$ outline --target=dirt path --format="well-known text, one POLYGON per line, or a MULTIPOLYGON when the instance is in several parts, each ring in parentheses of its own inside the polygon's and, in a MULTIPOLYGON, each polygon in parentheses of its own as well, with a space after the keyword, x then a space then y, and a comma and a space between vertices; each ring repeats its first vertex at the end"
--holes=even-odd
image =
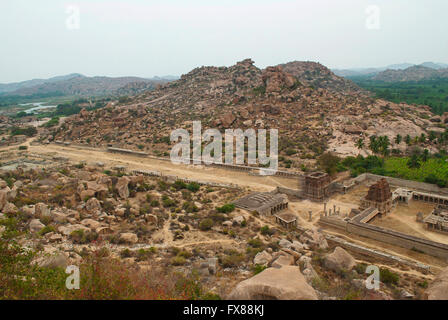
POLYGON ((102 162, 110 167, 118 165, 123 165, 131 169, 136 169, 158 171, 164 174, 173 175, 199 180, 222 183, 231 183, 250 188, 257 191, 270 191, 278 185, 290 188, 296 188, 296 180, 279 177, 265 176, 252 176, 244 172, 234 171, 220 168, 199 166, 187 165, 177 165, 167 161, 160 160, 149 158, 140 158, 136 156, 112 153, 100 150, 54 145, 31 145, 28 143, 28 150, 33 153, 50 154, 65 157, 69 159, 73 162, 87 161, 87 163, 102 162))

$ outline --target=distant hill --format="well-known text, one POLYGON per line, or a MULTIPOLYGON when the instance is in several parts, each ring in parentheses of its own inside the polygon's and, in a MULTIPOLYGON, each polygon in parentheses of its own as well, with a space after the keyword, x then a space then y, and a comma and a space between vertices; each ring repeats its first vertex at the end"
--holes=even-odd
POLYGON ((0 83, 0 94, 9 92, 13 92, 17 90, 22 89, 53 82, 68 80, 72 78, 78 77, 82 77, 83 75, 77 73, 73 73, 73 74, 64 75, 62 76, 58 76, 47 79, 34 79, 21 82, 19 82, 3 84, 0 83))
POLYGON ((71 75, 60 76, 47 79, 37 79, 17 83, 5 84, 0 84, 0 98, 7 99, 36 98, 41 97, 64 96, 73 96, 86 97, 112 95, 130 95, 141 92, 145 90, 153 90, 157 85, 172 81, 173 76, 163 77, 157 77, 150 79, 135 77, 89 77, 79 74, 69 74, 71 75))
POLYGON ((423 66, 422 64, 417 66, 413 66, 403 70, 387 70, 379 73, 372 77, 372 80, 378 81, 391 82, 399 82, 420 81, 431 80, 444 79, 448 79, 448 69, 435 69, 423 66))
MULTIPOLYGON (((361 68, 339 69, 331 69, 335 74, 342 77, 356 77, 360 76, 367 77, 372 77, 382 72, 389 70, 404 70, 417 65, 409 63, 402 63, 400 64, 394 64, 383 67, 375 68, 361 68)), ((440 69, 448 68, 448 64, 440 63, 429 62, 425 62, 417 66, 421 66, 437 70, 440 69)))

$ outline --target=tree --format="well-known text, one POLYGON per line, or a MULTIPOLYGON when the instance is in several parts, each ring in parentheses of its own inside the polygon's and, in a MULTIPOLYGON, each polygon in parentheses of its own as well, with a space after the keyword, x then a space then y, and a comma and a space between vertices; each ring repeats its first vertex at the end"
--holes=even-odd
POLYGON ((331 153, 328 152, 323 154, 319 157, 318 162, 321 168, 325 170, 329 175, 334 175, 340 162, 340 158, 335 155, 331 153))
POLYGON ((409 134, 407 135, 406 135, 405 139, 405 143, 408 145, 412 144, 411 143, 411 138, 409 134))
POLYGON ((355 145, 360 152, 364 147, 364 140, 361 138, 359 138, 355 145))
POLYGON ((423 133, 420 135, 419 142, 424 143, 426 142, 426 135, 423 133))
POLYGON ((379 145, 378 141, 377 136, 374 135, 370 137, 370 142, 369 147, 371 151, 375 154, 377 154, 379 151, 379 145))
POLYGON ((420 165, 419 156, 418 158, 417 154, 413 154, 409 160, 408 159, 407 165, 409 168, 414 169, 420 168, 421 164, 420 165))
POLYGON ((434 131, 431 131, 428 137, 428 138, 430 141, 431 142, 436 139, 436 135, 434 131))
POLYGON ((430 154, 428 149, 424 149, 422 156, 422 161, 425 162, 429 159, 430 155, 430 154))
POLYGON ((399 134, 398 133, 395 139, 395 142, 398 146, 400 144, 402 140, 402 136, 399 134))
POLYGON ((388 137, 389 136, 380 136, 377 141, 379 150, 380 153, 384 156, 388 155, 390 151, 389 152, 390 141, 388 137))

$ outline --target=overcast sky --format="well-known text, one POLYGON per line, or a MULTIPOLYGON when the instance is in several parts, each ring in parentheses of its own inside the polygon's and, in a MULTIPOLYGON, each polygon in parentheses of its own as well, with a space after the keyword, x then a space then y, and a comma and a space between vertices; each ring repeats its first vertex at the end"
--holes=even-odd
POLYGON ((0 0, 0 82, 4 83, 39 78, 44 78, 76 72, 88 75, 124 76, 129 75, 145 77, 168 75, 180 75, 202 65, 228 66, 245 58, 252 58, 259 68, 295 60, 317 61, 331 68, 372 67, 404 62, 417 63, 431 61, 448 63, 448 0, 278 0, 274 1, 260 0, 207 0, 202 1, 174 0, 155 1, 151 0, 97 0, 68 2, 63 0, 0 0))

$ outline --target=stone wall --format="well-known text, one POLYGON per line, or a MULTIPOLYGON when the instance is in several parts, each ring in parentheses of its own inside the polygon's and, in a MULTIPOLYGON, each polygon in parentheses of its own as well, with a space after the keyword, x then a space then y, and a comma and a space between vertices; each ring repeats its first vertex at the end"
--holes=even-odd
POLYGON ((362 236, 386 243, 428 254, 434 256, 442 258, 448 258, 448 245, 424 239, 401 233, 396 231, 375 226, 364 223, 353 221, 347 221, 334 217, 321 217, 319 221, 320 224, 325 225, 343 230, 347 232, 362 236))
POLYGON ((355 222, 347 222, 347 232, 352 233, 387 243, 401 247, 418 251, 434 256, 442 258, 448 258, 448 245, 412 236, 391 230, 363 223, 355 222))
POLYGON ((321 216, 319 222, 320 224, 325 225, 343 230, 343 231, 347 231, 347 221, 342 220, 344 219, 336 218, 338 217, 321 216))
POLYGON ((303 194, 301 190, 285 188, 283 187, 277 186, 277 188, 272 192, 277 193, 281 193, 285 194, 289 196, 297 197, 298 198, 302 198, 303 194))
POLYGON ((398 187, 414 189, 421 191, 432 193, 448 194, 448 188, 440 188, 436 185, 426 183, 396 178, 377 175, 369 173, 364 173, 357 177, 352 180, 357 184, 362 183, 368 181, 376 182, 383 178, 386 179, 389 184, 398 187))

